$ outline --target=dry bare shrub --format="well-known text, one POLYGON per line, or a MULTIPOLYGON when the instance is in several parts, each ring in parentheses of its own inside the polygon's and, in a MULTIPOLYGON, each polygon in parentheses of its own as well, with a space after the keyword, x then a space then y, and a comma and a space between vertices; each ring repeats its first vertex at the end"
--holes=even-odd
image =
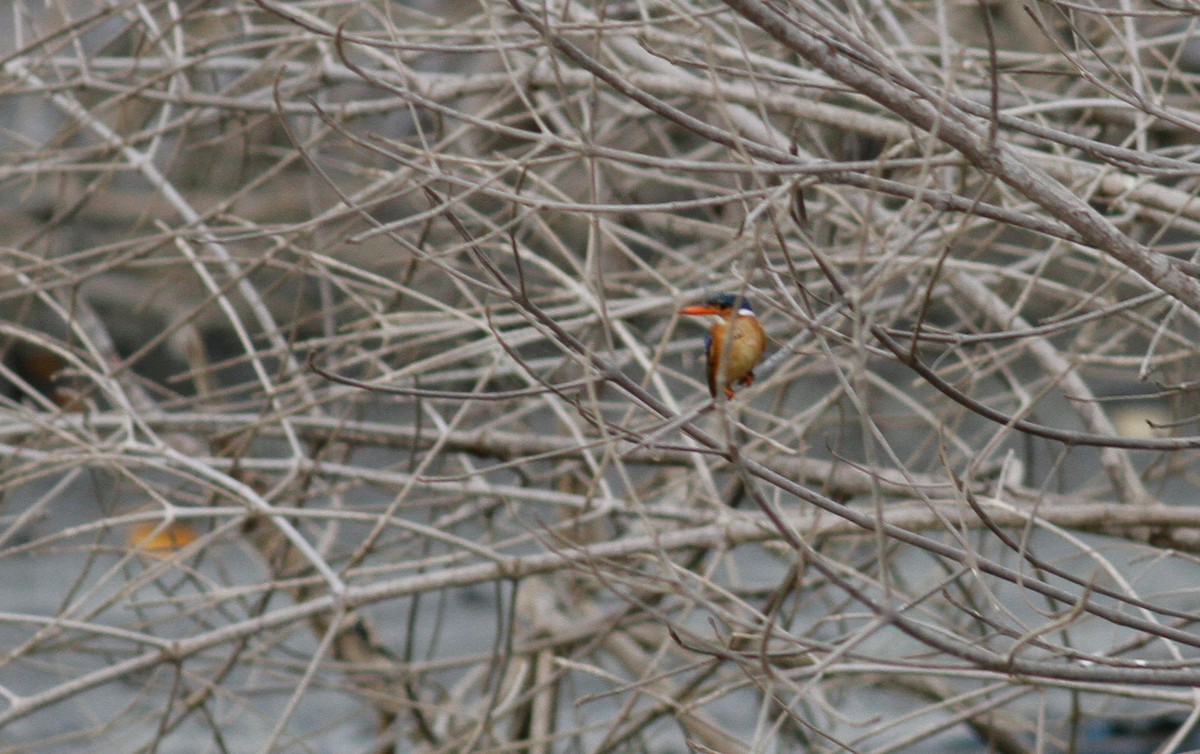
POLYGON ((1068 750, 1086 737, 1157 719, 1164 752, 1181 748, 1199 719, 1195 580, 1198 317, 1195 8, 1186 3, 636 3, 231 3, 13 3, 1 63, 3 349, 0 751, 220 751, 815 751, 1068 750), (748 292, 773 340, 755 385, 713 406, 704 395, 700 333, 673 312, 717 289, 748 292))

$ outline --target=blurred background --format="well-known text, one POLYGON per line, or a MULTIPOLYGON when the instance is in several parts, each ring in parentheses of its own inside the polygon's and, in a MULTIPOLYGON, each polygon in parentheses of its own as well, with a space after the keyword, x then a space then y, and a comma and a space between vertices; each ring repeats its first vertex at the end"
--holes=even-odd
POLYGON ((1200 60, 1196 8, 1188 2, 611 2, 76 2, 4 3, 0 43, 0 752, 1172 752, 1200 746, 1197 451, 1200 60), (713 403, 705 386, 704 324, 676 312, 722 290, 747 295, 769 336, 755 383, 713 403))

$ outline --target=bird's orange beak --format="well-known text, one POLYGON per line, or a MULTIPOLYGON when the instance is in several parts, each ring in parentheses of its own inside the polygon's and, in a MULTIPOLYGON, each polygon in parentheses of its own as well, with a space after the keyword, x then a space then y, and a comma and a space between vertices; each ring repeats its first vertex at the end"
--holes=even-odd
POLYGON ((720 314, 720 310, 711 306, 700 304, 698 305, 692 305, 678 311, 679 314, 696 316, 715 315, 720 314))

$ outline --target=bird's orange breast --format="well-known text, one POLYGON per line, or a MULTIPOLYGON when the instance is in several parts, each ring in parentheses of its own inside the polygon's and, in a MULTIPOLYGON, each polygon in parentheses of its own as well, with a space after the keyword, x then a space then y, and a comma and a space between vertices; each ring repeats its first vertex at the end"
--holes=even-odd
POLYGON ((739 381, 748 384, 753 380, 752 371, 760 359, 765 348, 766 338, 762 327, 756 317, 735 315, 728 320, 715 324, 711 331, 708 370, 709 392, 715 397, 718 387, 718 362, 723 362, 724 384, 727 389, 739 381), (727 347, 724 341, 731 336, 731 341, 727 347))

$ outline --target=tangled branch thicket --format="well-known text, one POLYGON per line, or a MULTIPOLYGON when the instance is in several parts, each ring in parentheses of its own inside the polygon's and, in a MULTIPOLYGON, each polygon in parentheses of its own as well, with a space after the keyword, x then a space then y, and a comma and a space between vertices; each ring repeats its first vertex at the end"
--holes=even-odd
POLYGON ((0 405, 0 751, 670 752, 1062 751, 1135 729, 1157 734, 1161 752, 1183 749, 1200 721, 1198 418, 1200 41, 1192 2, 790 2, 377 2, 12 3, 0 57, 3 399, 0 405), (754 303, 772 342, 753 385, 713 404, 705 389, 701 330, 674 312, 715 291, 743 291, 754 303))

